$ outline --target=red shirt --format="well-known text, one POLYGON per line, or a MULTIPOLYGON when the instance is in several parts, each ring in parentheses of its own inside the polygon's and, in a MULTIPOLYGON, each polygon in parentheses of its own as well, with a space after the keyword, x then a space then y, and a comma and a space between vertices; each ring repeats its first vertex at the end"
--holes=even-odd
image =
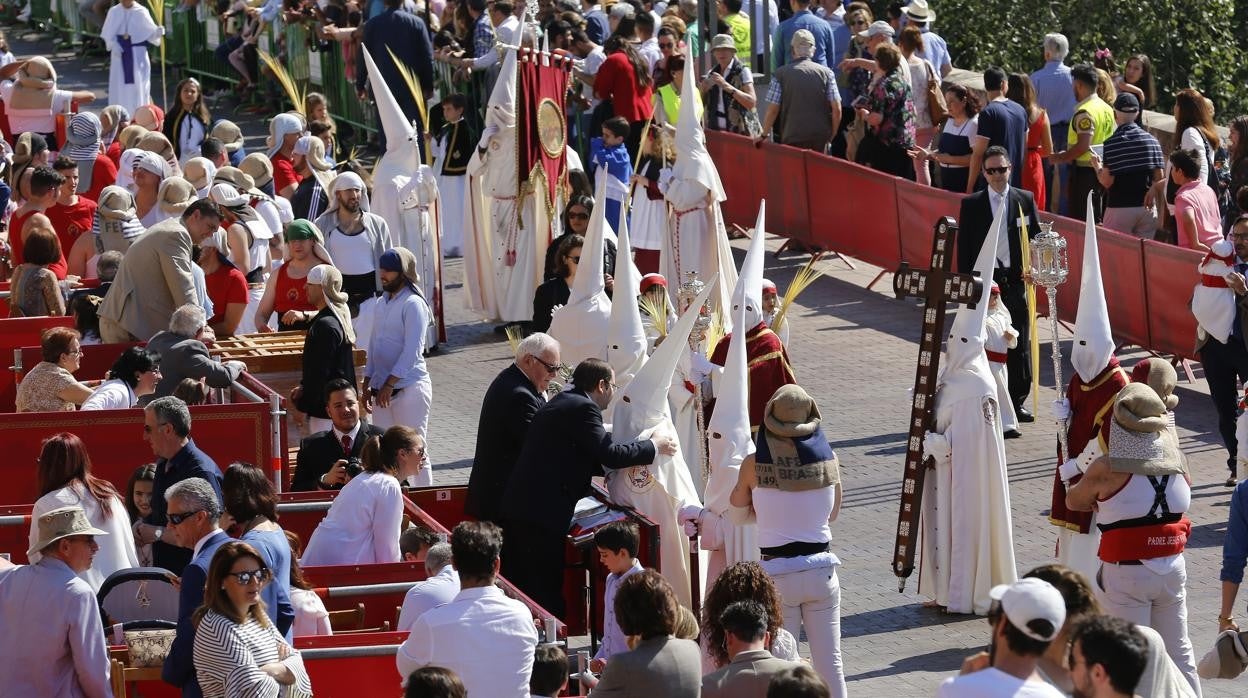
POLYGON ((79 195, 94 201, 98 201, 99 196, 104 188, 115 183, 118 172, 118 166, 106 155, 102 154, 97 156, 92 172, 92 180, 90 188, 79 195))
POLYGON ((270 158, 274 170, 273 181, 275 194, 280 195, 285 188, 292 185, 297 187, 302 179, 295 170, 291 159, 278 152, 270 158))
POLYGON ((275 292, 275 312, 279 318, 287 312, 292 310, 301 311, 318 311, 317 307, 308 302, 306 294, 306 277, 297 279, 291 278, 288 272, 289 262, 285 262, 278 270, 275 292))
POLYGON ((623 117, 631 123, 643 122, 653 115, 652 88, 648 84, 643 90, 637 85, 636 73, 626 54, 620 50, 608 56, 597 72, 594 83, 594 92, 599 98, 611 99, 614 115, 623 117))
POLYGON ((207 294, 213 303, 214 314, 208 321, 210 325, 220 322, 224 319, 227 306, 232 303, 247 304, 249 298, 248 294, 249 290, 245 275, 238 269, 223 262, 217 270, 205 276, 205 283, 207 294))
POLYGON ((50 219, 61 245, 63 255, 72 248, 78 238, 83 234, 91 231, 97 207, 96 201, 79 194, 76 204, 72 206, 57 204, 48 209, 45 214, 50 219))
MULTIPOLYGON (((31 211, 23 215, 13 214, 10 219, 9 235, 12 267, 15 268, 24 262, 24 240, 22 240, 22 229, 26 223, 38 211, 31 211)), ((68 268, 62 244, 61 258, 47 267, 54 272, 58 280, 66 279, 68 268)))
POLYGON ((114 169, 119 168, 119 160, 122 153, 122 149, 120 141, 114 140, 108 147, 106 151, 106 156, 114 165, 114 169))

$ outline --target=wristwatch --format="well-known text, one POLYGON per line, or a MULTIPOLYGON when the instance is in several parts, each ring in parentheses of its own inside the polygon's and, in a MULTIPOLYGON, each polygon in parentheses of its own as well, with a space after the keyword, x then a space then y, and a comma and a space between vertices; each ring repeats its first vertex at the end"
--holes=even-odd
POLYGON ((155 540, 160 540, 163 535, 163 528, 156 528, 154 534, 155 540))

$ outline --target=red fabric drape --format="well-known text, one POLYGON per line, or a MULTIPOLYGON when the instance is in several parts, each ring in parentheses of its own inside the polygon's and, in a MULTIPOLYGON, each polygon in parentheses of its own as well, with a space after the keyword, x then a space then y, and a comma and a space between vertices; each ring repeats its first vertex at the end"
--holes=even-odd
MULTIPOLYGON (((518 167, 521 182, 526 181, 535 168, 540 165, 545 175, 547 204, 553 206, 556 199, 556 190, 566 175, 566 158, 562 149, 552 155, 543 148, 539 135, 539 116, 540 106, 544 100, 551 100, 555 108, 546 107, 547 119, 558 116, 563 139, 566 143, 567 133, 564 100, 568 84, 568 62, 550 56, 549 66, 540 54, 526 53, 518 64, 517 97, 518 105, 518 167)), ((554 122, 548 120, 543 124, 550 128, 554 122)))

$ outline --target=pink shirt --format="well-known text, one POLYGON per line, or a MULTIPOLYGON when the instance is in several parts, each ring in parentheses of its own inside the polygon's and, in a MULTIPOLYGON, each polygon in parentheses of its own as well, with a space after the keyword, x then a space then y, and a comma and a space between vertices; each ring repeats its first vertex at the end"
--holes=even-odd
MULTIPOLYGON (((1176 219, 1181 221, 1188 210, 1193 211, 1198 240, 1209 247, 1222 238, 1220 212, 1215 192, 1205 182, 1192 180, 1180 187, 1175 196, 1175 211, 1176 219)), ((1178 245, 1187 248, 1192 247, 1190 233, 1184 225, 1178 225, 1178 245)))

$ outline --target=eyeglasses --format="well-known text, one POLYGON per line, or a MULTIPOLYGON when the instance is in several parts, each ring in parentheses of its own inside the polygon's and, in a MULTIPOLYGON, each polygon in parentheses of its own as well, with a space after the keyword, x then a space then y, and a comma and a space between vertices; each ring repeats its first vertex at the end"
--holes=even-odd
POLYGON ((559 370, 560 366, 557 364, 550 364, 535 355, 531 355, 533 359, 542 365, 546 369, 548 373, 553 374, 559 370))
POLYGON ((587 220, 589 217, 589 213, 579 212, 571 212, 567 215, 569 219, 587 220))
POLYGON ((81 356, 84 352, 80 349, 69 351, 65 352, 67 355, 76 357, 81 356))
POLYGON ((167 513, 168 525, 179 525, 202 510, 193 510, 188 512, 175 513, 171 512, 167 513))
POLYGON ((578 265, 581 259, 581 258, 578 254, 577 256, 569 256, 568 259, 574 263, 578 265))
POLYGON ((1009 166, 1005 166, 1003 167, 989 167, 984 169, 984 173, 991 175, 997 175, 1004 174, 1009 171, 1009 166))
POLYGON ((253 581, 262 584, 266 582, 270 576, 270 571, 266 568, 262 567, 257 569, 233 573, 227 573, 227 576, 234 578, 240 586, 245 586, 250 585, 253 581))

